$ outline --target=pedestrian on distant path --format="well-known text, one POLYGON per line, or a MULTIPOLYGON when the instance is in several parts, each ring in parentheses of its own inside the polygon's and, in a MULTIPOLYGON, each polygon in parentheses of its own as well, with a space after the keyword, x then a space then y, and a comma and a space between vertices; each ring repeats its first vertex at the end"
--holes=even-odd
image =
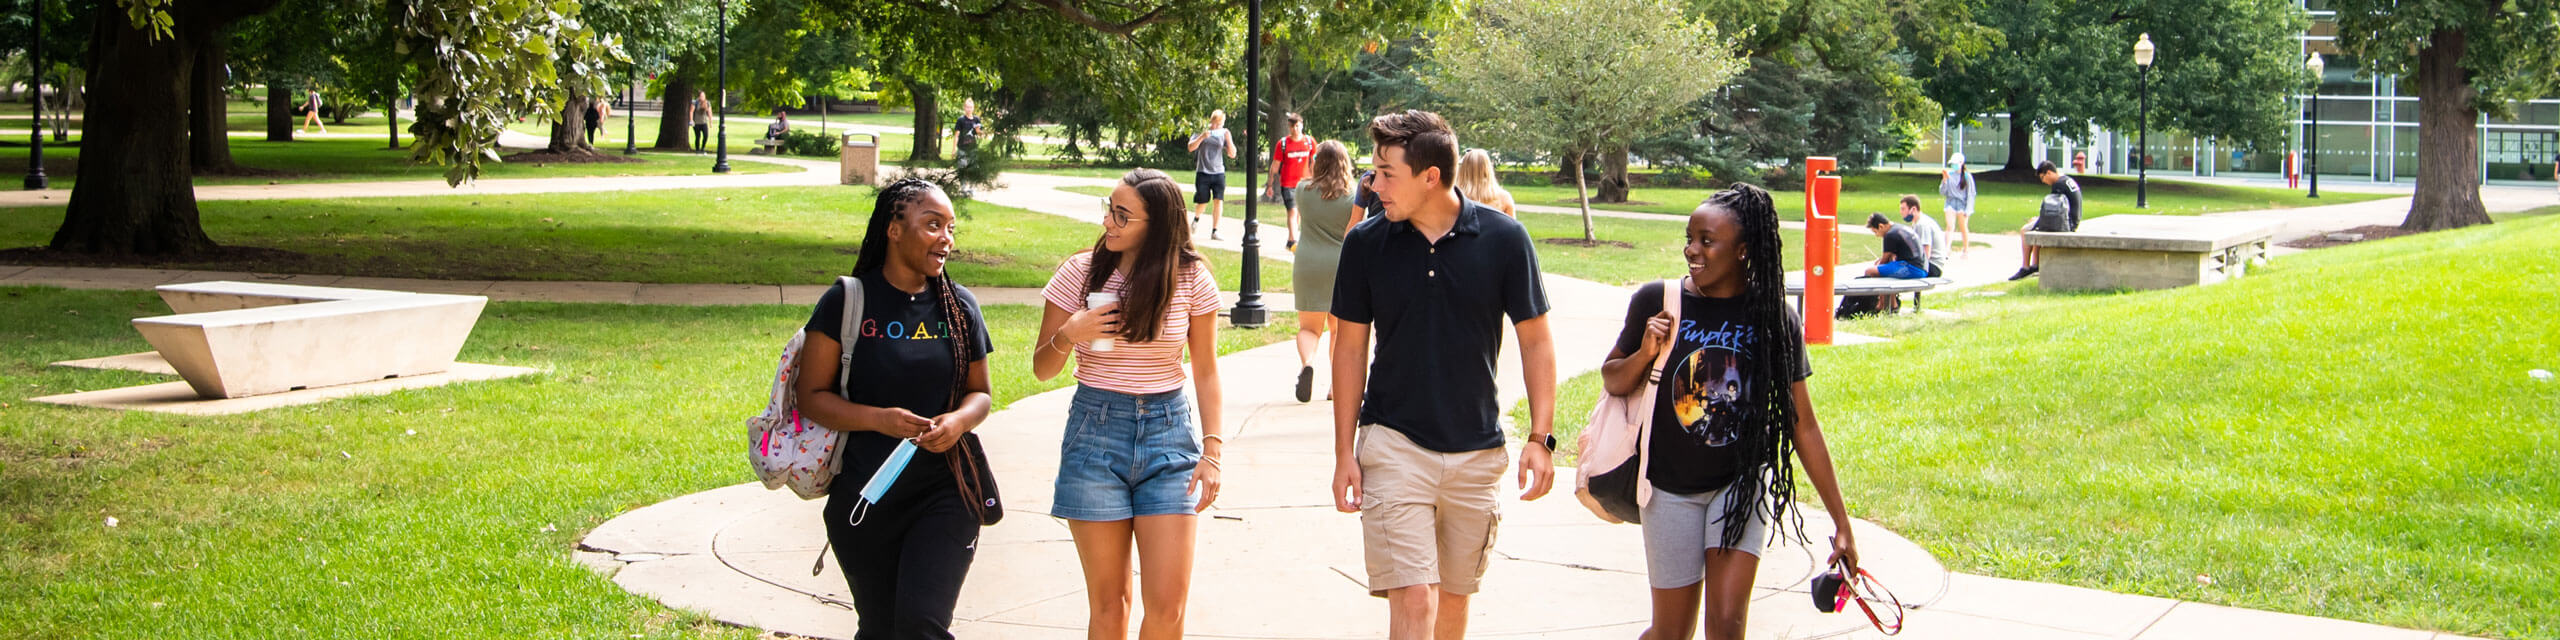
POLYGON ((1517 218, 1517 211, 1513 196, 1499 182, 1494 166, 1488 151, 1481 149, 1470 150, 1461 160, 1455 185, 1463 197, 1485 204, 1513 217, 1517 218))
POLYGON ((2052 191, 2042 199, 2038 216, 2021 230, 2022 268, 2009 279, 2018 280, 2034 275, 2040 271, 2040 257, 2036 246, 2024 241, 2023 234, 2029 232, 2075 232, 2080 222, 2082 207, 2082 192, 2080 186, 2070 176, 2064 175, 2050 160, 2039 164, 2037 174, 2039 180, 2052 187, 2052 191))
POLYGON ((1221 425, 1222 388, 1217 359, 1218 286, 1204 257, 1193 247, 1178 184, 1158 170, 1140 168, 1126 173, 1107 199, 1103 229, 1091 250, 1066 258, 1042 293, 1046 303, 1033 359, 1035 378, 1045 381, 1059 374, 1073 353, 1076 384, 1056 479, 1052 515, 1067 520, 1084 576, 1089 608, 1088 637, 1126 639, 1131 595, 1131 549, 1134 541, 1144 612, 1138 637, 1147 640, 1181 639, 1193 567, 1197 517, 1219 497, 1224 438, 1221 425), (1198 435, 1194 438, 1195 408, 1183 390, 1187 380, 1196 391, 1198 435), (1191 357, 1188 376, 1182 363, 1186 353, 1191 357))
POLYGON ((1960 236, 1960 242, 1956 250, 1962 255, 1969 257, 1971 243, 1970 234, 1970 219, 1974 213, 1979 187, 1966 168, 1964 155, 1958 152, 1949 161, 1939 186, 1939 192, 1944 203, 1942 210, 1951 229, 1960 236))
POLYGON ((1386 214, 1357 225, 1344 241, 1332 308, 1338 325, 1333 352, 1335 474, 1330 489, 1338 511, 1360 513, 1368 590, 1388 600, 1391 638, 1464 638, 1470 598, 1477 591, 1494 545, 1499 511, 1498 487, 1508 463, 1495 376, 1507 316, 1516 333, 1531 416, 1517 474, 1524 501, 1543 497, 1551 486, 1556 368, 1548 310, 1534 243, 1521 223, 1483 204, 1464 199, 1452 185, 1459 149, 1454 131, 1438 114, 1418 110, 1379 116, 1371 122, 1375 188, 1386 214), (1369 357, 1374 325, 1376 359, 1369 357))
POLYGON ((603 129, 605 121, 612 115, 609 100, 605 99, 590 99, 587 106, 585 115, 584 134, 588 145, 594 145, 599 133, 603 129))
POLYGON ((1275 144, 1273 150, 1274 189, 1287 212, 1287 226, 1288 232, 1287 249, 1294 252, 1298 246, 1300 235, 1298 227, 1301 211, 1298 200, 1300 188, 1316 145, 1316 140, 1304 133, 1302 119, 1299 114, 1289 112, 1286 116, 1290 132, 1275 144))
POLYGON ((693 139, 692 148, 696 154, 703 153, 709 142, 711 121, 715 118, 705 92, 697 91, 697 95, 691 101, 689 108, 693 139))
POLYGON ((1666 309, 1666 282, 1643 285, 1631 299, 1621 333, 1602 370, 1605 392, 1622 397, 1638 393, 1652 376, 1660 385, 1648 426, 1641 518, 1653 619, 1643 638, 1695 638, 1703 604, 1705 639, 1741 640, 1761 552, 1773 529, 1784 534, 1784 523, 1795 522, 1796 461, 1834 523, 1829 560, 1854 570, 1858 556, 1847 511, 1805 381, 1812 375, 1797 316, 1786 302, 1779 222, 1769 193, 1752 185, 1736 185, 1712 196, 1689 215, 1683 252, 1690 269, 1678 283, 1678 325, 1666 309))
POLYGON ((1208 128, 1188 139, 1187 148, 1193 155, 1195 162, 1195 192, 1193 200, 1198 209, 1193 212, 1191 224, 1198 227, 1200 214, 1204 212, 1211 214, 1208 230, 1212 240, 1219 240, 1218 227, 1223 215, 1223 195, 1226 184, 1225 159, 1236 157, 1237 151, 1224 127, 1225 115, 1222 110, 1212 110, 1208 128))
POLYGON ((1294 392, 1297 402, 1306 403, 1313 399, 1314 365, 1323 351, 1324 335, 1332 329, 1332 300, 1343 241, 1353 227, 1366 217, 1355 201, 1356 184, 1348 148, 1338 141, 1327 140, 1317 144, 1300 195, 1305 199, 1297 226, 1303 242, 1294 249, 1293 282, 1301 293, 1296 302, 1299 330, 1295 340, 1301 364, 1294 392))
POLYGON ((305 122, 302 129, 303 133, 311 133, 313 129, 317 128, 319 133, 326 134, 325 125, 321 123, 321 116, 320 111, 323 104, 321 95, 317 88, 316 81, 308 81, 312 82, 306 90, 306 102, 302 105, 305 115, 305 122))
POLYGON ((949 198, 929 182, 907 179, 879 191, 853 271, 864 298, 856 336, 839 336, 847 293, 841 284, 826 291, 809 319, 794 386, 801 415, 842 434, 842 466, 822 511, 829 543, 846 579, 858 618, 857 638, 949 639, 957 600, 976 549, 988 488, 961 481, 966 458, 982 451, 971 432, 987 418, 992 404, 988 355, 993 349, 976 298, 951 280, 944 267, 955 244, 954 214, 949 198), (915 453, 884 494, 854 514, 865 487, 903 441, 916 442, 915 453), (837 387, 840 348, 855 345, 845 386, 837 387))
POLYGON ((961 115, 955 122, 950 134, 955 140, 955 165, 961 167, 966 167, 972 161, 981 136, 986 132, 983 122, 979 116, 977 106, 973 99, 964 99, 961 115))

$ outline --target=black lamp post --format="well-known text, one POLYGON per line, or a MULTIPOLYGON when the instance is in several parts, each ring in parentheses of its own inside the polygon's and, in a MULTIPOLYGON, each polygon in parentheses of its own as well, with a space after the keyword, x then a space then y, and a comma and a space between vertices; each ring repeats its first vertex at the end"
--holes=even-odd
POLYGON ((2305 97, 2305 104, 2310 114, 2310 123, 2305 135, 2307 148, 2306 171, 2309 175, 2309 183, 2308 198, 2318 198, 2317 145, 2318 138, 2319 116, 2317 104, 2317 96, 2321 83, 2324 79, 2325 64, 2320 56, 2316 52, 2309 55, 2305 63, 2314 80, 2310 93, 2305 97))
POLYGON ((1248 0, 1247 101, 1244 111, 1245 153, 1246 192, 1239 302, 1230 315, 1232 325, 1244 328, 1258 328, 1268 324, 1268 310, 1261 300, 1258 245, 1257 182, 1259 175, 1259 103, 1260 71, 1259 43, 1262 32, 1260 22, 1261 0, 1248 0))
POLYGON ((28 173, 24 179, 23 186, 25 190, 41 190, 49 187, 49 179, 44 172, 43 145, 44 113, 46 106, 42 89, 44 76, 42 37, 42 2, 32 3, 31 17, 33 25, 33 40, 31 50, 32 71, 30 85, 36 97, 36 105, 34 111, 34 126, 31 132, 31 155, 28 173))
POLYGON ((726 152, 726 114, 725 101, 727 96, 725 87, 726 69, 726 41, 725 0, 718 3, 718 27, 719 35, 718 54, 717 87, 722 96, 718 99, 720 103, 715 105, 718 127, 716 160, 712 169, 714 173, 727 173, 731 171, 726 152))
POLYGON ((2134 47, 2134 59, 2139 68, 2139 111, 2137 153, 2137 208, 2147 208, 2147 167, 2150 162, 2147 144, 2147 76, 2155 59, 2156 49, 2146 33, 2142 33, 2134 47))

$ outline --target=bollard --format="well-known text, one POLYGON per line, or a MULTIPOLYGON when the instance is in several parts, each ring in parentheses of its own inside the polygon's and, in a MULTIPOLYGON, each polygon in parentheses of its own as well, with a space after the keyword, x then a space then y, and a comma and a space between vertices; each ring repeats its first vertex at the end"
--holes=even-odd
POLYGON ((1836 159, 1831 157, 1807 157, 1806 161, 1805 248, 1805 282, 1802 324, 1807 344, 1831 344, 1834 330, 1834 298, 1836 271, 1839 260, 1837 203, 1841 177, 1825 174, 1836 170, 1836 159))
POLYGON ((879 137, 873 134, 846 133, 841 135, 840 160, 841 184, 879 186, 879 137), (868 141, 855 141, 856 136, 866 137, 868 141))

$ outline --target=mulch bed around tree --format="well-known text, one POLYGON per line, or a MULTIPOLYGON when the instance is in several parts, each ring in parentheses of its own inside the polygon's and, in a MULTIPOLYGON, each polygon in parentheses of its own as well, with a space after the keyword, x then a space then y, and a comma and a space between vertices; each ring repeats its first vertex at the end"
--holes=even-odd
POLYGON ((560 153, 542 150, 525 152, 502 156, 503 161, 509 163, 532 163, 538 166, 547 163, 640 163, 645 161, 638 158, 620 155, 616 153, 560 153))
POLYGON ((2311 236, 2280 244, 2281 246, 2298 249, 2317 249, 2344 245, 2359 242, 2379 240, 2414 234, 2397 226, 2381 225, 2369 225, 2332 233, 2361 234, 2362 239, 2345 241, 2331 239, 2328 234, 2311 236))
POLYGON ((1588 241, 1578 238, 1544 238, 1539 240, 1541 243, 1585 248, 1605 246, 1623 249, 1633 249, 1634 245, 1628 242, 1609 240, 1600 240, 1588 241))

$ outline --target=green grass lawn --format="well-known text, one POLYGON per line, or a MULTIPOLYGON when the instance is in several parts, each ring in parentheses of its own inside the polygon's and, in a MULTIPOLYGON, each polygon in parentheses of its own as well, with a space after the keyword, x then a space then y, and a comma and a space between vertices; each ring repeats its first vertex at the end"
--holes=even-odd
MULTIPOLYGON (((2134 181, 2108 176, 2082 176, 2084 218, 2123 213, 2186 215, 2226 211, 2286 208, 2356 202, 2393 197, 2388 194, 2332 192, 2317 200, 2306 199, 2301 192, 2275 188, 2238 187, 2160 180, 2149 183, 2149 209, 2135 209, 2136 191, 2134 181)), ((1943 218, 1939 208, 1944 202, 1937 194, 1938 174, 1934 172, 1881 171, 1844 179, 1839 208, 1845 225, 1861 224, 1869 213, 1896 214, 1900 195, 1919 195, 1929 215, 1943 218)), ((1978 188, 1977 212, 1971 222, 1975 233, 2013 233, 2035 215, 2042 196, 2050 191, 2050 187, 2035 183, 1984 181, 1978 188)), ((1714 191, 1701 188, 1638 188, 1630 192, 1631 203, 1594 205, 1605 209, 1686 215, 1714 191)), ((1576 189, 1572 185, 1527 187, 1506 185, 1519 203, 1565 207, 1576 206, 1576 189)), ((1771 192, 1782 219, 1802 220, 1803 191, 1771 192)))
MULTIPOLYGON (((230 147, 236 163, 249 168, 288 172, 278 176, 198 176, 194 182, 199 185, 219 185, 410 180, 442 180, 446 166, 412 163, 407 149, 387 149, 387 140, 305 139, 292 142, 271 142, 259 139, 232 138, 230 147)), ((683 154, 646 153, 638 163, 547 163, 497 162, 484 164, 482 178, 521 178, 690 175, 710 175, 710 159, 683 154)), ((54 188, 68 189, 78 181, 78 146, 46 147, 46 169, 54 188)), ((755 162, 732 162, 733 173, 801 172, 799 167, 755 162)), ((28 157, 26 153, 0 154, 0 172, 25 173, 28 157)), ((503 153, 526 151, 512 148, 503 153)))
MULTIPOLYGON (((173 380, 148 374, 56 368, 49 361, 149 350, 127 319, 167 312, 150 292, 0 288, 0 323, 11 347, 0 356, 0 508, 0 617, 10 636, 35 638, 264 637, 753 638, 757 634, 662 607, 569 560, 578 539, 596 525, 632 508, 753 478, 742 462, 742 420, 765 402, 775 352, 810 310, 776 305, 708 308, 516 303, 491 304, 462 355, 463 360, 542 368, 542 374, 220 417, 193 417, 61 407, 27 402, 35 396, 173 380)), ((1069 382, 1032 383, 1026 353, 1040 312, 1024 305, 986 309, 998 352, 992 362, 999 405, 1069 382)), ((1286 340, 1295 322, 1283 316, 1262 331, 1222 331, 1228 349, 1286 340)), ((989 448, 1054 450, 1056 443, 984 431, 989 448)), ((1046 490, 1028 479, 1004 479, 1012 491, 1046 490)))
MULTIPOLYGON (((1668 277, 1687 272, 1681 246, 1685 241, 1686 221, 1672 219, 1648 220, 1594 217, 1593 232, 1602 245, 1583 245, 1578 242, 1583 236, 1580 216, 1523 211, 1520 219, 1540 244, 1536 247, 1542 271, 1612 284, 1626 285, 1668 277)), ((1880 253, 1880 243, 1862 234, 1841 237, 1843 261, 1873 261, 1880 253)), ((1802 266, 1802 232, 1788 231, 1783 259, 1794 269, 1802 266)), ((1259 214, 1274 224, 1281 224, 1287 212, 1276 203, 1266 203, 1259 214)), ((1068 192, 1099 197, 1107 196, 1111 188, 1098 186, 1062 188, 1068 192)), ((1244 202, 1242 196, 1227 201, 1227 215, 1241 218, 1244 202)))
MULTIPOLYGON (((788 187, 517 195, 464 195, 431 197, 203 202, 201 206, 204 228, 219 243, 297 251, 301 259, 266 261, 169 261, 163 267, 448 279, 629 281, 664 283, 810 284, 849 270, 873 203, 868 189, 847 187, 788 187)), ((976 203, 964 203, 957 253, 949 269, 962 284, 979 287, 1037 287, 1045 285, 1060 259, 1091 246, 1099 227, 1056 216, 976 203)), ((0 209, 0 248, 44 245, 62 219, 60 207, 0 209)), ((1239 283, 1240 255, 1204 248, 1227 288, 1239 283)), ((1262 275, 1266 291, 1290 291, 1291 273, 1286 263, 1265 259, 1262 275)))
MULTIPOLYGON (((2531 379, 2531 369, 2560 370, 2560 306, 2538 284, 2560 275, 2560 215, 2508 216, 2502 224, 2285 255, 2245 279, 2207 287, 2119 294, 2056 294, 2022 283, 1950 295, 1931 305, 1959 317, 1861 320, 1842 329, 1895 337, 1892 343, 1814 349, 1813 393, 1853 511, 1924 544, 1952 570, 2473 635, 2560 638, 2560 536, 2560 469, 2548 457, 2560 443, 2560 383, 2531 379)), ((1559 431, 1577 432, 1598 392, 1596 373, 1565 384, 1559 431)))

